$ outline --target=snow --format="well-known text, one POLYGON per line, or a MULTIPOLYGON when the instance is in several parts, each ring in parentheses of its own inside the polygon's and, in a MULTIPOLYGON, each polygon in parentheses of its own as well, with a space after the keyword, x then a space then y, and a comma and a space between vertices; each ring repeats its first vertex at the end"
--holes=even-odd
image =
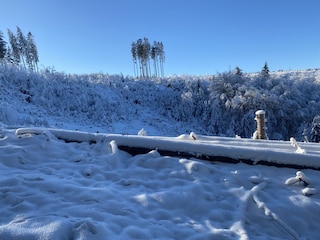
MULTIPOLYGON (((287 179, 295 174, 296 170, 288 168, 281 168, 259 165, 211 163, 194 158, 190 159, 162 156, 155 150, 145 154, 133 156, 118 149, 116 143, 120 138, 110 142, 107 136, 101 139, 93 144, 89 142, 94 135, 69 131, 64 135, 73 135, 73 139, 79 136, 83 142, 66 142, 57 138, 54 130, 38 131, 38 134, 22 133, 22 129, 2 129, 0 142, 1 160, 0 176, 1 198, 0 238, 31 239, 215 239, 284 239, 314 239, 319 236, 316 230, 319 226, 319 221, 307 221, 307 219, 317 219, 320 213, 320 196, 315 193, 320 183, 318 170, 303 169, 297 176, 307 176, 310 181, 309 189, 305 189, 303 184, 285 184, 287 179)), ((136 140, 140 138, 150 140, 147 136, 131 136, 136 140)), ((183 140, 178 141, 196 142, 198 140, 183 140)), ((173 145, 174 141, 169 141, 169 145, 173 145)), ((222 137, 221 142, 228 140, 222 137)))
MULTIPOLYGON (((84 93, 83 98, 103 96, 109 101, 103 104, 116 113, 109 115, 93 111, 103 109, 102 103, 73 110, 75 102, 67 102, 72 95, 62 96, 64 89, 59 81, 54 81, 55 86, 48 84, 38 97, 35 92, 29 93, 36 103, 28 103, 23 100, 25 96, 16 94, 17 87, 4 87, 3 76, 0 85, 2 91, 0 112, 0 239, 280 239, 318 239, 320 224, 317 220, 320 215, 319 174, 320 144, 299 142, 293 137, 291 141, 271 140, 257 140, 248 138, 213 136, 205 135, 196 124, 176 121, 169 116, 164 116, 142 104, 122 103, 110 90, 106 90, 98 80, 84 93), (208 156, 223 156, 238 160, 238 164, 202 160, 208 156), (145 153, 134 155, 122 150, 123 146, 146 149, 145 153), (42 93, 49 93, 61 95, 61 103, 42 93), (189 157, 168 155, 164 152, 187 153, 189 157), (282 167, 266 166, 261 163, 282 164, 282 167), (248 158, 253 161, 250 165, 245 163, 248 158), (68 109, 61 111, 65 105, 68 109)), ((85 82, 80 82, 79 89, 85 90, 85 82)), ((122 84, 120 79, 109 84, 122 84)), ((130 88, 134 93, 135 86, 133 82, 130 88)), ((11 76, 22 73, 13 71, 11 76)), ((30 84, 35 84, 30 76, 30 84)), ((126 94, 133 94, 123 89, 126 94)))
POLYGON ((255 115, 265 115, 265 111, 263 110, 259 110, 255 112, 255 115))

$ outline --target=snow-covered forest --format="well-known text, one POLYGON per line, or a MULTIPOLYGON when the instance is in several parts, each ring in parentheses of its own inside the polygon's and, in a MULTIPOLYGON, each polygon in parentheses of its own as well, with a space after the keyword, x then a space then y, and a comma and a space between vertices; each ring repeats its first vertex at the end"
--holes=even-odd
POLYGON ((0 69, 0 87, 1 91, 0 122, 7 125, 49 126, 53 123, 48 121, 47 116, 51 119, 62 118, 85 121, 90 126, 98 126, 112 133, 112 125, 123 121, 127 122, 136 119, 143 119, 146 124, 155 127, 165 119, 177 125, 177 132, 174 126, 170 127, 173 135, 181 134, 182 131, 188 132, 194 130, 201 134, 225 136, 238 136, 250 138, 255 130, 254 112, 262 108, 266 111, 267 125, 267 132, 269 139, 277 139, 288 140, 292 136, 299 140, 303 140, 304 135, 310 139, 312 121, 320 112, 320 69, 313 69, 298 71, 285 71, 271 72, 266 75, 260 73, 240 74, 234 70, 210 76, 171 76, 163 78, 143 79, 138 80, 128 76, 103 74, 71 75, 48 68, 35 72, 13 66, 9 64, 1 64, 0 69))
POLYGON ((38 65, 39 59, 37 47, 35 42, 34 37, 30 31, 26 36, 18 26, 15 33, 8 28, 8 36, 9 44, 4 39, 4 35, 0 29, 0 63, 5 63, 21 67, 27 69, 27 68, 32 71, 38 71, 38 65))

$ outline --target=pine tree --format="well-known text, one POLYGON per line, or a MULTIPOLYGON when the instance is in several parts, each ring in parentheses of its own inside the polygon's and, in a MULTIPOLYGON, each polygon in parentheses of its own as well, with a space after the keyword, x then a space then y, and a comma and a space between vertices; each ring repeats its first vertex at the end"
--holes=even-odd
POLYGON ((9 43, 10 41, 11 51, 11 55, 12 63, 16 64, 18 67, 20 63, 20 53, 16 36, 8 29, 9 43))
POLYGON ((153 60, 154 70, 154 76, 156 77, 158 76, 157 71, 157 48, 155 40, 152 47, 151 46, 151 51, 150 56, 151 54, 151 59, 153 60))
POLYGON ((267 62, 265 62, 265 64, 263 68, 262 69, 261 73, 262 77, 269 77, 269 68, 267 62))
POLYGON ((320 141, 320 115, 315 117, 314 118, 312 123, 311 140, 313 142, 319 143, 320 141))
POLYGON ((12 51, 10 47, 7 47, 5 58, 5 60, 6 62, 11 64, 15 64, 15 61, 13 56, 12 51))
POLYGON ((6 42, 4 40, 3 34, 1 30, 0 33, 0 62, 3 62, 5 60, 6 50, 6 42))
POLYGON ((27 35, 27 53, 26 57, 28 65, 31 70, 38 70, 38 64, 39 60, 37 48, 35 43, 34 38, 31 32, 30 31, 27 35))
POLYGON ((131 49, 132 56, 134 67, 134 76, 136 77, 138 76, 137 61, 137 47, 135 42, 132 42, 131 49))
POLYGON ((145 77, 144 69, 143 56, 143 44, 142 39, 138 39, 137 42, 137 54, 139 61, 140 73, 140 77, 145 77))
POLYGON ((149 77, 150 67, 149 61, 150 53, 150 44, 148 40, 148 38, 144 38, 143 47, 143 61, 146 74, 147 79, 149 77))
POLYGON ((159 52, 160 64, 161 72, 161 76, 164 77, 164 68, 165 56, 164 47, 162 42, 160 42, 159 45, 159 52))
POLYGON ((27 49, 27 41, 24 35, 19 27, 17 27, 17 44, 19 51, 20 57, 22 61, 24 67, 26 68, 27 49))
POLYGON ((136 72, 136 68, 138 68, 140 72, 139 78, 143 78, 152 76, 152 72, 150 64, 150 57, 153 61, 154 68, 154 72, 153 76, 164 76, 163 64, 165 60, 163 46, 162 42, 158 42, 154 41, 153 45, 151 46, 147 37, 142 40, 141 38, 136 41, 138 42, 133 42, 131 45, 131 53, 133 58, 134 66, 135 76, 138 76, 138 69, 136 72))
POLYGON ((235 69, 235 74, 238 76, 242 76, 243 75, 242 70, 243 69, 240 69, 237 65, 235 69))

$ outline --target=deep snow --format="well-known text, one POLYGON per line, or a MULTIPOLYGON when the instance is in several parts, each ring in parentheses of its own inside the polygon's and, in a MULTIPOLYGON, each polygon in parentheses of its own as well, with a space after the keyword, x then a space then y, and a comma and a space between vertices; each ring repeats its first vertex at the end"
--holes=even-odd
MULTIPOLYGON (((91 119, 85 109, 72 110, 68 97, 62 96, 60 92, 76 90, 60 88, 59 81, 53 82, 58 87, 50 89, 52 85, 45 86, 46 92, 62 98, 60 103, 49 96, 37 96, 38 103, 29 103, 25 101, 26 94, 16 94, 17 89, 5 87, 2 80, 0 142, 0 239, 319 239, 320 196, 319 192, 320 184, 319 171, 310 169, 281 168, 260 165, 213 163, 193 158, 189 159, 162 155, 153 148, 149 153, 133 156, 118 149, 118 144, 127 144, 163 147, 182 151, 218 153, 239 158, 249 157, 258 160, 282 161, 286 163, 306 163, 317 167, 320 145, 313 143, 243 139, 200 135, 201 127, 194 122, 176 122, 169 116, 164 116, 143 104, 124 103, 121 107, 115 95, 109 94, 107 106, 117 113, 127 114, 117 117, 103 114, 90 109, 91 119), (65 141, 62 136, 77 139, 83 142, 65 141), (195 131, 196 140, 185 134, 195 131), (68 110, 61 110, 66 105, 68 110), (98 140, 93 143, 92 138, 98 140)), ((94 97, 103 93, 96 81, 85 94, 94 97)), ((95 103, 94 107, 102 110, 101 103, 95 103)), ((85 87, 85 81, 79 84, 85 87)))
POLYGON ((146 154, 131 156, 125 152, 118 150, 114 141, 100 141, 94 144, 87 142, 78 143, 61 141, 48 131, 38 135, 29 134, 15 135, 15 129, 3 129, 1 133, 0 148, 1 153, 0 184, 1 213, 0 222, 0 239, 7 239, 227 239, 317 239, 319 235, 320 194, 306 196, 303 192, 309 188, 316 189, 320 186, 319 171, 306 169, 302 171, 308 178, 308 187, 298 181, 286 184, 287 180, 296 176, 296 169, 270 167, 258 165, 211 163, 195 159, 187 159, 162 156, 155 150, 146 154))

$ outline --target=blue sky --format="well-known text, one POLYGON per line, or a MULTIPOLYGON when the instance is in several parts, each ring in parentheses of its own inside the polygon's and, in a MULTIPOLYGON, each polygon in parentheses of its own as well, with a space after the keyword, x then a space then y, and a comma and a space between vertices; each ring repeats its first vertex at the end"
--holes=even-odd
POLYGON ((163 41, 166 57, 165 68, 165 75, 179 74, 202 75, 227 71, 238 66, 245 72, 253 72, 260 71, 267 60, 270 70, 294 70, 320 67, 320 0, 270 0, 266 1, 258 0, 101 0, 1 0, 0 29, 7 38, 7 28, 15 32, 18 25, 26 35, 30 31, 34 36, 38 49, 41 67, 52 67, 56 70, 68 73, 95 73, 100 72, 112 74, 122 73, 126 75, 133 75, 133 66, 131 54, 131 43, 137 39, 147 37, 150 42, 157 41, 163 41))

